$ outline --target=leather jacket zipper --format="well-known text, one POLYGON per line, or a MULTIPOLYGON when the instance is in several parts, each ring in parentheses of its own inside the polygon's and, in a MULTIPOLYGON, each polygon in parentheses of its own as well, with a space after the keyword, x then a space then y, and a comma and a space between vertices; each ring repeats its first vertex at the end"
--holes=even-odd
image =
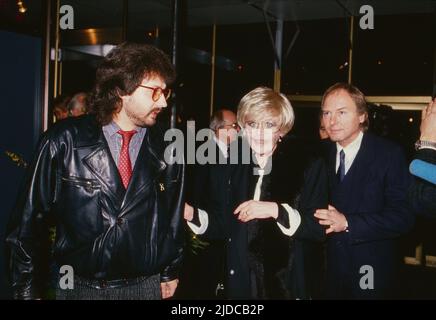
POLYGON ((71 182, 77 185, 85 187, 86 190, 90 191, 100 189, 100 185, 98 183, 91 181, 73 177, 67 178, 64 177, 60 178, 64 181, 69 182, 71 182))

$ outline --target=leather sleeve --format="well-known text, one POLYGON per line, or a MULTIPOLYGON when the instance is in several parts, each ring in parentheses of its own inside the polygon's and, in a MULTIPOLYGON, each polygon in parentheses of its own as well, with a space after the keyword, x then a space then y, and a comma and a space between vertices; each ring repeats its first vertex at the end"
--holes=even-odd
POLYGON ((172 170, 175 170, 175 175, 171 175, 175 178, 169 194, 170 199, 169 200, 169 216, 171 217, 170 228, 168 237, 172 239, 174 247, 173 248, 174 255, 170 263, 164 269, 161 273, 161 282, 166 282, 179 278, 179 272, 183 258, 184 240, 183 214, 184 204, 184 172, 185 168, 184 164, 174 164, 172 170))
POLYGON ((323 208, 327 208, 328 202, 328 192, 327 169, 325 163, 322 159, 316 159, 310 163, 304 174, 304 181, 300 197, 300 203, 297 209, 299 212, 302 220, 299 228, 296 233, 296 237, 303 240, 320 241, 325 241, 325 231, 314 216, 316 209, 323 208))
POLYGON ((32 299, 41 297, 40 286, 41 278, 40 280, 42 264, 37 262, 43 259, 44 255, 43 250, 47 251, 46 237, 42 233, 47 230, 46 224, 46 220, 55 196, 56 176, 55 156, 57 149, 54 143, 49 139, 49 134, 44 134, 40 142, 35 157, 31 165, 28 169, 24 183, 20 191, 20 196, 10 219, 7 232, 7 247, 9 255, 10 271, 14 299, 32 299))

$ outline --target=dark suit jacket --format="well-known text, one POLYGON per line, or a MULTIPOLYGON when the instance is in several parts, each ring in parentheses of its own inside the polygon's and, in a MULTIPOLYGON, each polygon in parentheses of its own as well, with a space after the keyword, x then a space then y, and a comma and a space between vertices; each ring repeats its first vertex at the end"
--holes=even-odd
POLYGON ((199 164, 195 166, 195 174, 192 201, 192 203, 196 209, 202 209, 208 213, 209 222, 209 226, 203 238, 207 240, 224 240, 228 235, 227 222, 228 216, 226 211, 230 200, 229 180, 232 167, 229 163, 229 159, 225 157, 214 140, 210 140, 204 146, 210 151, 214 150, 215 153, 210 156, 214 163, 199 164))
POLYGON ((343 181, 338 183, 335 173, 336 145, 332 144, 328 155, 330 188, 330 202, 337 210, 345 215, 349 225, 349 232, 334 233, 328 236, 327 251, 327 275, 328 297, 333 298, 376 298, 387 297, 395 281, 394 275, 398 260, 396 248, 396 239, 409 230, 413 226, 414 218, 408 206, 407 199, 407 191, 410 181, 405 157, 400 147, 390 142, 369 133, 365 133, 358 153, 343 181), (360 285, 363 276, 369 275, 365 266, 369 266, 373 269, 374 288, 363 290, 360 285))
POLYGON ((205 156, 210 156, 211 163, 196 164, 191 172, 190 178, 192 182, 192 190, 186 200, 189 204, 193 206, 195 211, 193 224, 198 224, 198 209, 208 212, 209 226, 205 234, 197 235, 197 238, 206 243, 206 246, 195 250, 187 250, 183 270, 181 285, 179 289, 179 293, 182 298, 197 299, 212 299, 221 298, 217 294, 216 288, 218 284, 223 282, 225 263, 225 249, 224 242, 228 235, 227 221, 228 217, 227 210, 230 196, 228 180, 231 167, 226 164, 227 160, 224 156, 214 140, 211 139, 201 145, 201 153, 205 152, 205 156))

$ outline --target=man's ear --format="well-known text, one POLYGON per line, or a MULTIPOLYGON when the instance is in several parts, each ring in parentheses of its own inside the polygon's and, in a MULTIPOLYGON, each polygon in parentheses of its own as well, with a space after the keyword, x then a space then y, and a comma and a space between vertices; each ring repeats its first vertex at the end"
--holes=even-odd
POLYGON ((130 100, 131 96, 132 95, 126 94, 121 94, 120 90, 118 87, 116 91, 119 99, 120 108, 120 110, 122 105, 123 105, 130 100))
POLYGON ((117 96, 118 96, 121 100, 123 96, 124 96, 126 95, 122 95, 119 88, 115 88, 117 89, 115 91, 117 96))
POLYGON ((120 93, 120 89, 116 87, 115 94, 117 97, 118 98, 116 104, 116 113, 119 113, 121 110, 123 103, 124 105, 125 98, 128 96, 124 95, 121 95, 120 93))

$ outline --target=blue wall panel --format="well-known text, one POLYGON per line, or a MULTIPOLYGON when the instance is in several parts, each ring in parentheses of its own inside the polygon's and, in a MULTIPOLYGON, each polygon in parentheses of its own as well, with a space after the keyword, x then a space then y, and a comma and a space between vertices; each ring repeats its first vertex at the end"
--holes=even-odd
POLYGON ((19 34, 0 31, 0 41, 1 45, 0 54, 0 122, 0 229, 0 298, 10 298, 10 292, 6 279, 7 262, 5 258, 5 237, 6 225, 17 196, 17 192, 23 177, 24 169, 16 165, 4 152, 10 151, 20 155, 29 163, 41 129, 41 107, 40 103, 41 85, 41 39, 19 34))

